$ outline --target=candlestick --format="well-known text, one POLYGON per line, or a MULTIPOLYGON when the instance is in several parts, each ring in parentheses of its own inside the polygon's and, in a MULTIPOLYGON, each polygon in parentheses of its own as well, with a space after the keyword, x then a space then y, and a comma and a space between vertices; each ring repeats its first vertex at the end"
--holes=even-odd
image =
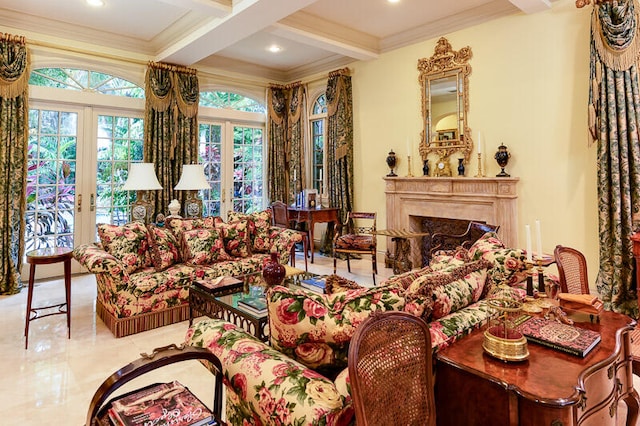
POLYGON ((540 222, 541 221, 537 220, 535 221, 536 227, 536 236, 537 250, 537 254, 538 258, 542 259, 543 254, 542 250, 541 235, 541 231, 540 222))
POLYGON ((408 168, 407 173, 407 177, 413 177, 411 163, 411 157, 409 154, 408 159, 408 163, 407 161, 408 168))
POLYGON ((526 291, 527 296, 533 296, 534 294, 533 283, 533 263, 529 261, 525 262, 527 278, 525 279, 527 280, 526 291))
POLYGON ((525 225, 526 241, 526 252, 527 252, 526 256, 527 262, 532 262, 532 257, 531 236, 530 227, 527 223, 527 225, 525 225))
POLYGON ((477 153, 480 154, 481 154, 482 151, 481 146, 481 141, 482 139, 481 132, 478 132, 477 150, 477 153))
POLYGON ((409 138, 406 138, 406 144, 407 154, 410 158, 411 152, 411 150, 409 138))
POLYGON ((543 269, 542 262, 542 258, 540 255, 537 260, 538 282, 538 289, 539 295, 546 295, 546 291, 545 287, 543 269))
POLYGON ((482 172, 482 161, 481 159, 482 155, 480 152, 476 155, 478 155, 478 171, 475 177, 484 177, 484 176, 482 172))

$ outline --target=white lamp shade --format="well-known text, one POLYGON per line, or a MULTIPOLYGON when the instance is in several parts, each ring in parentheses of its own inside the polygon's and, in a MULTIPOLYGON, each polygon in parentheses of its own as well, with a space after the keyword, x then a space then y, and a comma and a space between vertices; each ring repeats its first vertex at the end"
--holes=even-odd
POLYGON ((200 164, 195 164, 189 165, 185 164, 183 167, 180 179, 174 189, 177 190, 195 190, 208 189, 211 187, 204 174, 204 166, 200 164))
POLYGON ((122 188, 124 190, 156 190, 163 189, 157 178, 153 163, 131 163, 127 180, 122 188))

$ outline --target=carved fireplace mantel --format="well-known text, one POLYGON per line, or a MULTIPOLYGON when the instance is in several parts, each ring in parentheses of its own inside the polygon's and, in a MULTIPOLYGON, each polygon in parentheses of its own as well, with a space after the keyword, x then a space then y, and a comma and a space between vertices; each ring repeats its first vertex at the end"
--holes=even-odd
MULTIPOLYGON (((517 184, 520 178, 512 178, 428 177, 385 177, 386 187, 385 191, 386 195, 387 229, 403 229, 417 232, 421 231, 422 218, 428 217, 483 221, 495 225, 500 225, 499 236, 508 247, 517 247, 517 184)), ((414 267, 421 265, 420 242, 411 240, 411 257, 414 267)))

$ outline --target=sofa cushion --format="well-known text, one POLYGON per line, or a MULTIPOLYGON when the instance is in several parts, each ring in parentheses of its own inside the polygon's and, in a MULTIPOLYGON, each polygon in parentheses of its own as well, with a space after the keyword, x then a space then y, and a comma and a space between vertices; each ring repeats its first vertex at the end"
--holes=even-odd
POLYGON ((180 250, 180 243, 172 232, 168 229, 150 224, 148 227, 148 232, 151 258, 156 271, 162 271, 171 266, 181 261, 180 250))
POLYGON ((330 295, 341 292, 356 289, 367 288, 362 286, 356 282, 334 274, 325 277, 325 286, 324 290, 325 294, 330 295))
POLYGON ((140 269, 150 265, 149 248, 147 230, 146 226, 140 222, 132 222, 121 226, 108 224, 97 224, 98 234, 105 251, 124 263, 126 273, 132 273, 140 269))
POLYGON ((219 231, 214 228, 212 229, 193 229, 182 232, 182 240, 183 258, 185 262, 190 265, 206 265, 222 261, 227 261, 232 259, 225 251, 223 240, 219 231))
POLYGON ((225 223, 223 222, 216 224, 216 229, 220 231, 223 239, 226 252, 231 256, 244 258, 251 255, 251 244, 248 220, 238 220, 233 222, 225 223))
POLYGON ((429 327, 433 352, 436 353, 456 341, 488 323, 488 321, 496 315, 496 311, 488 306, 487 301, 483 299, 462 309, 430 322, 429 327))
POLYGON ((502 241, 500 240, 495 232, 487 232, 475 242, 471 246, 468 251, 468 254, 471 259, 476 260, 480 259, 484 253, 490 252, 506 248, 502 241))
POLYGON ((427 266, 420 269, 413 270, 397 275, 392 276, 387 280, 382 283, 382 285, 387 286, 397 286, 402 289, 405 290, 419 277, 432 271, 430 267, 427 266))
POLYGON ((272 212, 269 208, 262 211, 249 214, 238 212, 229 212, 227 220, 231 222, 238 220, 248 220, 250 224, 250 236, 252 243, 252 251, 260 253, 266 253, 271 250, 272 240, 270 236, 272 223, 272 212))
POLYGON ((378 287, 349 290, 331 295, 318 294, 312 291, 290 289, 280 285, 267 290, 267 299, 269 318, 270 341, 273 348, 279 350, 288 356, 316 370, 331 373, 346 367, 349 343, 356 328, 367 318, 376 311, 402 310, 404 306, 404 299, 398 287, 378 287))
POLYGON ((459 247, 453 250, 441 250, 436 252, 432 257, 429 266, 434 270, 444 270, 459 266, 472 261, 469 255, 468 250, 462 247, 459 247))
POLYGON ((417 278, 407 289, 405 293, 406 302, 405 311, 429 321, 440 318, 451 313, 459 310, 479 300, 482 294, 487 275, 487 270, 491 264, 483 259, 449 269, 440 270, 425 274, 417 278))

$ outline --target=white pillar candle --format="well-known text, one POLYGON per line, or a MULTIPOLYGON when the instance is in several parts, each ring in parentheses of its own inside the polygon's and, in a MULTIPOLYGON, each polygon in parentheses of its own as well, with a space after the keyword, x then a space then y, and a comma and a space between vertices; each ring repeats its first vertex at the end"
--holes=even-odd
POLYGON ((481 132, 478 132, 477 149, 477 153, 480 154, 481 154, 482 148, 481 150, 482 139, 481 132))
POLYGON ((535 224, 536 224, 537 254, 538 258, 542 258, 543 252, 542 253, 541 233, 540 221, 536 220, 535 224))
POLYGON ((406 143, 407 155, 409 156, 411 155, 411 151, 410 142, 409 138, 406 138, 406 143))
POLYGON ((532 258, 531 235, 530 225, 526 224, 528 225, 525 225, 526 237, 526 258, 528 262, 532 262, 532 258))

